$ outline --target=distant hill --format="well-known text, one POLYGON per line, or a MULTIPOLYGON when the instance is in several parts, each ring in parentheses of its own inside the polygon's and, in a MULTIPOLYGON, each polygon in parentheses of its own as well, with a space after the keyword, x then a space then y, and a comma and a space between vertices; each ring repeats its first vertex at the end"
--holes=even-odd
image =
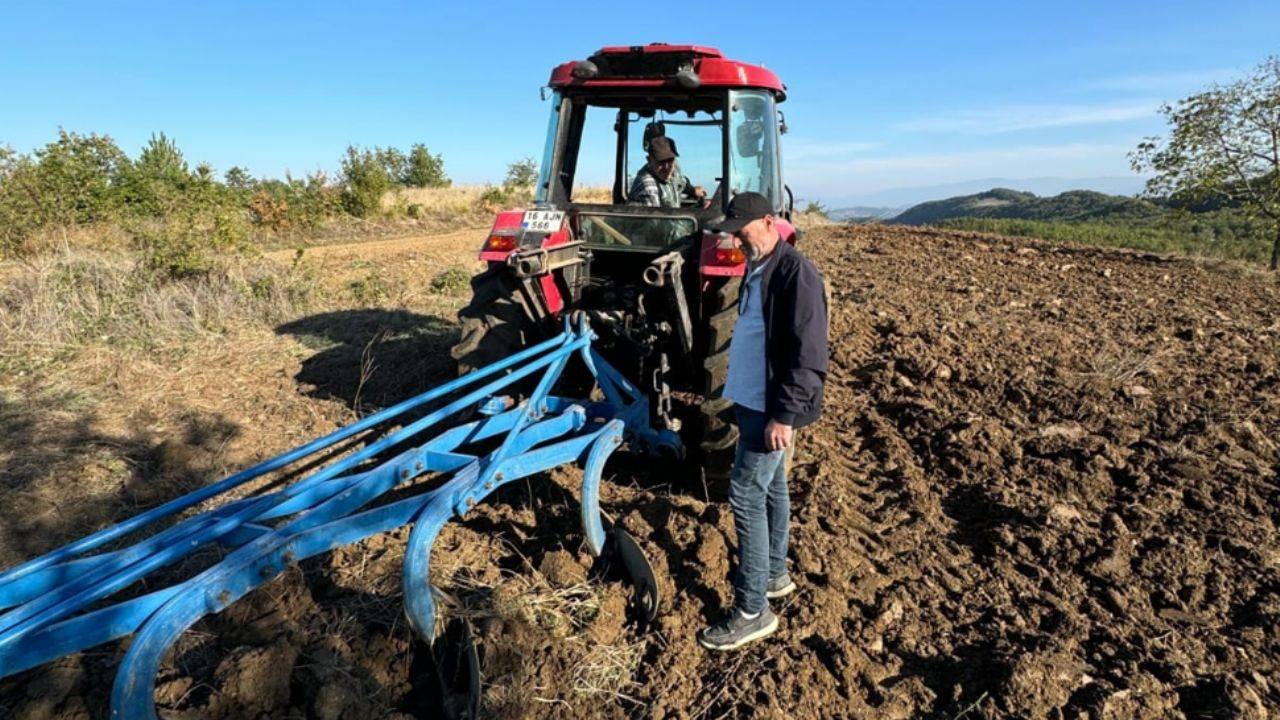
POLYGON ((868 208, 893 208, 904 209, 923 202, 979 193, 992 188, 1008 188, 1047 197, 1073 190, 1083 189, 1124 196, 1136 195, 1144 189, 1144 179, 1136 174, 1131 176, 1063 177, 1036 177, 1028 178, 988 177, 964 181, 922 186, 891 187, 858 193, 806 192, 805 197, 812 195, 820 198, 827 206, 837 208, 863 207, 868 208))
POLYGON ((989 218, 1075 222, 1108 221, 1138 222, 1157 219, 1164 213, 1161 207, 1147 200, 1086 190, 1072 190, 1049 197, 1041 197, 1032 193, 1000 188, 996 188, 983 192, 922 203, 909 208, 891 219, 891 223, 910 225, 936 224, 958 218, 989 218))
POLYGON ((892 218, 903 211, 903 207, 854 206, 833 209, 828 211, 827 215, 833 220, 841 222, 864 222, 886 220, 892 218))
POLYGON ((995 188, 983 192, 921 203, 907 209, 886 222, 893 224, 920 225, 1064 241, 1190 254, 1260 263, 1268 260, 1273 232, 1267 223, 1249 215, 1244 209, 1220 202, 1192 204, 1176 200, 1155 201, 1085 190, 1072 190, 1047 197, 1005 188, 995 188))

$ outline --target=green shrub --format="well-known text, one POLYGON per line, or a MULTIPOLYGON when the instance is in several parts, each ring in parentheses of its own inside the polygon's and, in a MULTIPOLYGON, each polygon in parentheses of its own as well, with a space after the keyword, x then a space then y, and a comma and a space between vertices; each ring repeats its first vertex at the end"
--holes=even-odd
POLYGON ((408 159, 400 149, 375 147, 374 151, 378 161, 382 164, 393 183, 403 184, 408 165, 408 159))
POLYGON ((825 205, 817 201, 809 201, 801 211, 803 214, 826 218, 829 217, 829 210, 825 205))
POLYGON ((498 186, 492 186, 486 188, 479 196, 477 203, 485 212, 495 212, 527 204, 532 201, 532 187, 498 186))
POLYGON ((408 156, 403 175, 397 175, 404 185, 415 187, 445 187, 452 183, 445 173, 441 154, 431 155, 424 144, 418 143, 413 145, 408 156))
MULTIPOLYGON (((123 199, 126 206, 135 214, 156 217, 177 211, 187 198, 185 196, 197 179, 190 171, 184 157, 174 141, 163 133, 153 134, 124 178, 123 199)), ((212 178, 207 176, 199 179, 205 182, 212 182, 212 178)))
POLYGON ((252 176, 247 169, 239 166, 234 166, 224 173, 224 181, 227 186, 234 190, 238 190, 247 191, 255 189, 257 181, 252 176))
POLYGON ((526 157, 508 165, 506 176, 504 182, 504 187, 531 187, 536 184, 538 177, 537 161, 532 157, 526 157))
POLYGON ((368 150, 360 150, 353 146, 348 146, 346 156, 342 162, 342 175, 343 181, 342 202, 345 209, 354 216, 363 218, 374 216, 380 212, 382 196, 392 189, 394 184, 378 149, 368 150))
POLYGON ((102 222, 114 216, 119 206, 119 186, 130 169, 130 161, 110 137, 93 134, 85 136, 60 130, 58 139, 29 155, 21 155, 5 147, 0 154, 0 254, 7 256, 20 253, 33 234, 43 228, 102 222))
POLYGON ((367 305, 376 305, 385 303, 395 295, 401 294, 404 289, 402 282, 396 282, 388 279, 379 267, 373 265, 364 276, 347 283, 349 288, 356 302, 367 305))
POLYGON ((430 291, 437 294, 452 295, 457 295, 469 290, 471 274, 462 268, 450 267, 433 277, 429 285, 430 291))
MULTIPOLYGON (((215 234, 240 237, 247 223, 277 235, 319 231, 328 219, 344 213, 363 218, 384 214, 383 199, 397 186, 449 187, 441 155, 431 154, 423 144, 414 144, 407 155, 397 148, 346 149, 340 182, 334 184, 321 172, 302 178, 256 180, 244 167, 232 167, 218 178, 213 167, 203 162, 192 168, 173 139, 162 133, 153 134, 134 162, 108 137, 61 132, 57 140, 28 155, 0 145, 0 258, 21 254, 49 239, 60 229, 108 222, 132 235, 139 246, 148 248, 157 264, 179 274, 202 271, 205 257, 225 242, 205 246, 194 240, 215 234)), ((411 209, 406 202, 396 210, 420 219, 431 213, 421 202, 411 209)), ((488 200, 506 205, 515 196, 496 189, 488 200)))
POLYGON ((207 274, 217 267, 220 255, 243 253, 250 249, 247 218, 239 208, 209 204, 202 207, 194 205, 156 220, 141 219, 131 222, 130 232, 138 249, 142 252, 142 264, 145 269, 163 279, 183 279, 207 274))
POLYGON ((331 186, 322 172, 316 172, 302 181, 286 174, 286 180, 267 180, 257 183, 255 191, 246 204, 254 224, 282 234, 300 231, 314 231, 322 225, 325 219, 340 212, 342 208, 342 198, 336 189, 331 186))

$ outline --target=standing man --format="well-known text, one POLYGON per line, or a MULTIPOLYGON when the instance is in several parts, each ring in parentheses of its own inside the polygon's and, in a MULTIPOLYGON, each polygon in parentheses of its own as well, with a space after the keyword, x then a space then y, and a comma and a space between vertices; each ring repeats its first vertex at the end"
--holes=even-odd
POLYGON ((646 164, 637 173, 628 194, 628 204, 656 207, 681 208, 681 199, 685 197, 701 201, 705 199, 706 193, 702 187, 694 185, 678 170, 676 160, 678 156, 673 141, 662 134, 649 139, 646 164))
POLYGON ((781 240, 770 201, 756 192, 736 194, 717 230, 732 233, 749 262, 740 290, 739 314, 731 340, 724 396, 733 400, 740 434, 730 481, 729 497, 737 536, 738 565, 734 581, 734 606, 724 619, 699 633, 699 643, 711 650, 732 650, 776 632, 778 620, 767 602, 795 591, 786 563, 789 539, 789 498, 786 477, 796 429, 814 422, 820 415, 828 362, 827 309, 822 277, 813 264, 788 243, 781 240))

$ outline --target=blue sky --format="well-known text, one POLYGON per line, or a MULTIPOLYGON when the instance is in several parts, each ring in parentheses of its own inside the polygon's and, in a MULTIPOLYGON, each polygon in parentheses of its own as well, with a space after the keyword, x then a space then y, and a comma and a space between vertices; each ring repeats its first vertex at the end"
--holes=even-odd
POLYGON ((1215 81, 1233 79, 1279 49, 1280 2, 1112 2, 684 3, 336 3, 332 2, 112 3, 6 2, 0 9, 0 142, 25 152, 49 141, 59 128, 109 134, 133 154, 154 130, 169 133, 192 161, 210 161, 220 172, 237 163, 262 176, 335 169, 345 145, 426 145, 443 154, 448 173, 458 182, 499 181, 509 161, 540 153, 548 108, 537 92, 557 62, 588 56, 598 46, 659 41, 716 45, 731 57, 766 64, 789 85, 784 163, 788 182, 801 197, 854 202, 888 188, 934 185, 982 178, 1097 177, 1129 175, 1125 154, 1142 137, 1162 130, 1155 108, 1215 81))

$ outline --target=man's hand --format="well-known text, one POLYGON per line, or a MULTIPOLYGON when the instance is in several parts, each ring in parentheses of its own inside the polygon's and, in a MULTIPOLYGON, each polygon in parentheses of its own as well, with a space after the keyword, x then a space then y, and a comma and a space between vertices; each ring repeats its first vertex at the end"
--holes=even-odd
POLYGON ((766 424, 764 435, 765 446, 771 451, 785 450, 791 446, 792 438, 792 426, 784 424, 771 420, 766 424))
POLYGON ((699 200, 704 200, 706 197, 706 192, 704 188, 700 186, 694 186, 692 190, 693 194, 693 197, 699 200))

